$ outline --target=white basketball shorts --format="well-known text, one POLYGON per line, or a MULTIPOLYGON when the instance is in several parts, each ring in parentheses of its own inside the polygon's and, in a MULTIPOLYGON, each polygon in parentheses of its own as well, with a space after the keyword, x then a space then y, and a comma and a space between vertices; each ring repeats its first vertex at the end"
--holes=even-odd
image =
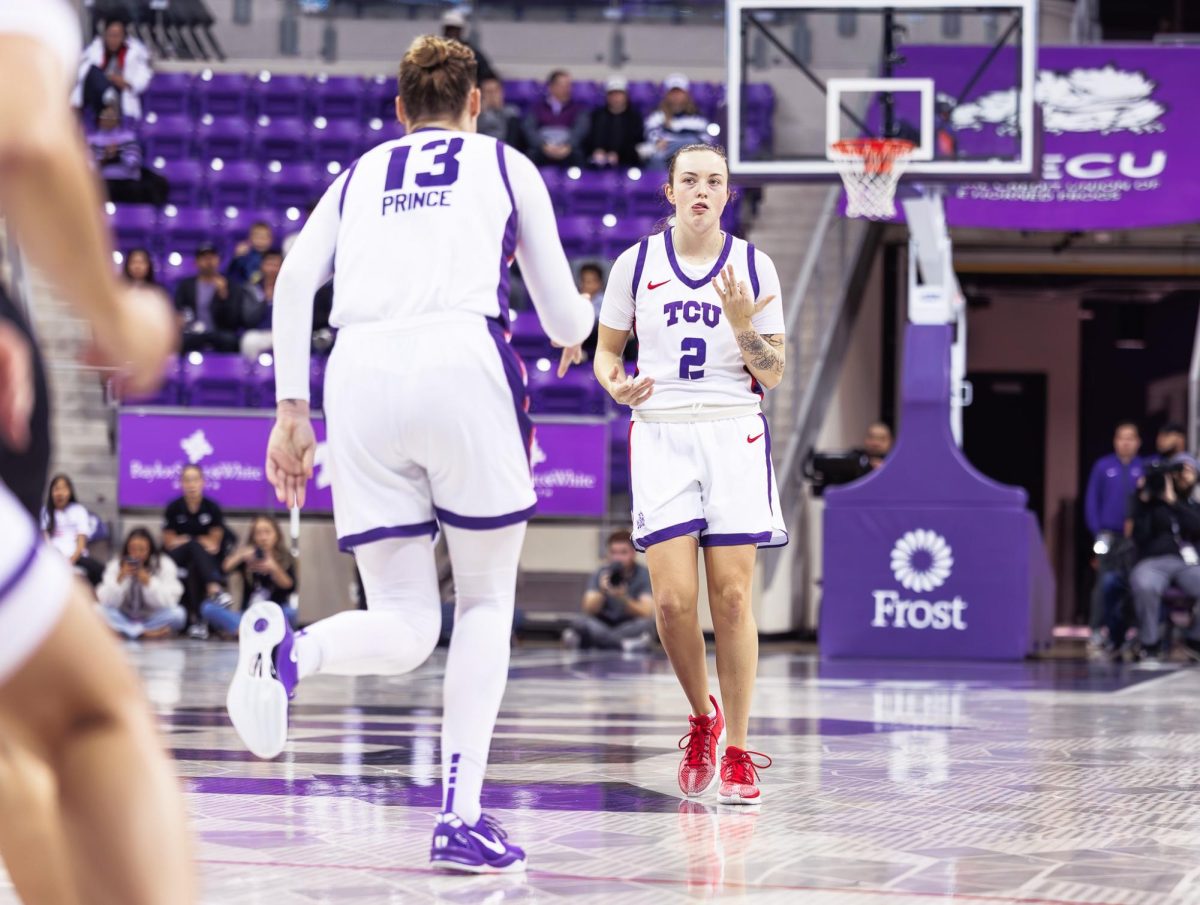
POLYGON ((525 521, 534 513, 536 500, 529 459, 532 437, 524 368, 499 325, 475 314, 447 313, 401 323, 352 326, 340 331, 326 373, 325 399, 328 450, 339 548, 347 552, 359 545, 384 538, 435 535, 440 523, 466 529, 489 530, 525 521))
POLYGON ((69 595, 73 575, 66 559, 46 543, 28 514, 8 489, 0 483, 0 581, 0 685, 10 678, 40 646, 60 619, 69 595))
POLYGON ((633 537, 639 550, 685 534, 697 537, 701 546, 755 545, 762 547, 784 546, 788 539, 780 509, 771 455, 770 434, 765 416, 757 414, 719 420, 682 423, 631 421, 630 437, 633 537))

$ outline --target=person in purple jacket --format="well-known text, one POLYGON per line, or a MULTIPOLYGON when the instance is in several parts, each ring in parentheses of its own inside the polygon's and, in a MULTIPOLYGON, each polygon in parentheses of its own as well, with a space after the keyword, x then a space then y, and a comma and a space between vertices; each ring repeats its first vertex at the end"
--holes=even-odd
POLYGON ((104 108, 98 117, 97 129, 88 133, 88 144, 95 164, 106 185, 110 200, 117 203, 145 203, 161 206, 166 203, 168 186, 164 178, 143 167, 143 150, 135 132, 124 125, 117 107, 112 105, 104 108))
POLYGON ((587 107, 572 98, 572 78, 566 70, 554 70, 547 79, 546 94, 531 107, 525 119, 525 134, 529 157, 539 166, 579 166, 583 164, 582 143, 589 126, 589 112, 587 107))
MULTIPOLYGON (((1089 622, 1095 646, 1101 643, 1099 632, 1105 620, 1104 588, 1116 563, 1107 554, 1115 547, 1116 541, 1125 536, 1129 504, 1143 474, 1143 463, 1138 454, 1141 444, 1140 432, 1136 423, 1127 421, 1117 424, 1113 439, 1114 452, 1099 459, 1092 467, 1085 495, 1085 522, 1095 541, 1094 549, 1098 556, 1095 590, 1092 596, 1089 622)), ((1119 648, 1122 640, 1112 639, 1119 648)))

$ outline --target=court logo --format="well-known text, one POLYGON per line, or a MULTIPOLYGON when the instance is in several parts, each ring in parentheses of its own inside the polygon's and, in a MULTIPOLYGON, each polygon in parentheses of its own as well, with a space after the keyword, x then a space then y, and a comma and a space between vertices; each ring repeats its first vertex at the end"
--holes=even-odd
POLYGON ((904 588, 921 593, 931 591, 943 585, 950 576, 954 562, 951 548, 943 537, 930 530, 919 529, 905 533, 896 543, 891 553, 891 569, 896 579, 904 588))
POLYGON ((213 454, 215 450, 208 441, 203 430, 197 430, 180 442, 180 446, 187 457, 190 464, 194 465, 199 463, 208 456, 213 454))

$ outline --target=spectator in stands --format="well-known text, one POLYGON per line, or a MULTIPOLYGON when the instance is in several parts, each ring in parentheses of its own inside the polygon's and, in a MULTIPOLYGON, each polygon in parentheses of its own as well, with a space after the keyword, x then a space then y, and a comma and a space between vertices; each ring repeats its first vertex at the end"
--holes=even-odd
POLYGON ((1157 458, 1164 461, 1187 451, 1186 429, 1181 424, 1174 422, 1168 422, 1159 429, 1156 438, 1156 444, 1157 458))
POLYGON ((481 99, 481 111, 477 120, 477 131, 503 141, 518 150, 524 151, 525 144, 520 114, 516 107, 505 104, 502 84, 499 79, 492 78, 480 81, 481 99))
MULTIPOLYGON (((1128 589, 1124 564, 1120 558, 1108 554, 1115 553, 1126 533, 1126 523, 1131 499, 1138 487, 1143 474, 1143 463, 1137 454, 1141 445, 1140 430, 1135 422, 1120 422, 1115 429, 1113 443, 1114 452, 1097 460, 1090 472, 1085 495, 1085 522, 1093 540, 1093 549, 1097 554, 1097 574, 1090 605, 1089 624, 1092 634, 1090 645, 1096 651, 1105 645, 1101 629, 1105 625, 1115 626, 1115 611, 1123 605, 1124 594, 1128 589)), ((1123 637, 1109 637, 1109 645, 1118 648, 1123 644, 1123 637)))
POLYGON ((889 426, 881 420, 869 426, 865 436, 862 450, 866 457, 872 470, 878 469, 890 453, 893 445, 893 435, 889 426))
POLYGON ((647 140, 641 147, 642 156, 650 166, 659 169, 666 169, 667 161, 679 148, 695 143, 708 143, 712 140, 708 130, 710 122, 698 109, 690 93, 690 81, 686 76, 677 73, 668 76, 663 83, 664 95, 659 107, 647 117, 645 127, 647 140))
POLYGON ((247 238, 235 245, 234 256, 225 275, 231 280, 245 284, 250 284, 257 281, 263 257, 270 249, 275 248, 273 227, 264 221, 257 221, 249 227, 247 238))
MULTIPOLYGON (((588 296, 598 317, 603 299, 603 271, 600 265, 592 260, 579 266, 577 284, 580 293, 588 296)), ((593 328, 591 333, 581 346, 589 359, 594 353, 598 339, 598 322, 593 328)))
POLYGON ((76 570, 84 574, 93 587, 99 583, 105 567, 89 557, 88 543, 91 532, 91 517, 86 508, 77 501, 72 481, 66 474, 57 474, 51 480, 46 504, 41 513, 42 529, 48 541, 71 561, 76 570))
POLYGON ((142 118, 141 95, 145 92, 152 78, 150 52, 142 42, 127 33, 128 20, 120 16, 107 18, 102 35, 96 36, 83 53, 71 104, 96 118, 105 106, 117 105, 125 118, 136 121, 142 118))
MULTIPOLYGON (((1138 624, 1138 634, 1144 657, 1153 661, 1162 655, 1161 626, 1163 619, 1163 595, 1172 584, 1191 597, 1200 600, 1200 555, 1196 552, 1200 539, 1200 505, 1192 497, 1200 467, 1190 455, 1181 453, 1164 463, 1165 468, 1151 470, 1144 478, 1142 488, 1133 496, 1131 505, 1132 535, 1137 547, 1137 562, 1129 576, 1138 624)), ((1189 633, 1189 646, 1200 651, 1200 603, 1189 633)))
POLYGON ((468 38, 468 24, 466 18, 460 11, 452 9, 444 13, 442 17, 442 37, 455 40, 471 48, 475 55, 477 68, 476 79, 479 85, 488 80, 494 80, 498 78, 488 59, 480 50, 477 45, 468 38))
POLYGON ((210 627, 224 637, 236 636, 242 613, 252 604, 266 599, 279 604, 295 628, 298 610, 289 604, 297 585, 296 564, 286 544, 277 522, 271 517, 263 515, 254 518, 250 531, 250 542, 232 551, 224 560, 223 567, 226 574, 240 573, 243 586, 243 596, 240 613, 213 601, 202 605, 202 616, 210 627))
POLYGON ((100 114, 97 127, 88 133, 88 143, 96 166, 105 183, 109 199, 115 203, 150 204, 161 207, 167 202, 168 184, 163 177, 143 166, 143 150, 135 132, 122 124, 120 114, 115 104, 104 108, 100 114))
POLYGON ((644 122, 640 112, 630 105, 626 79, 620 76, 611 76, 606 84, 606 104, 592 111, 590 125, 584 144, 584 152, 591 165, 599 168, 612 167, 632 167, 640 164, 639 147, 645 140, 644 122))
POLYGON ((205 480, 201 467, 192 463, 184 468, 181 477, 183 494, 166 507, 163 526, 163 548, 179 568, 185 570, 183 602, 192 625, 191 636, 202 638, 207 637, 207 626, 200 620, 201 607, 206 601, 228 606, 230 598, 224 589, 225 579, 220 564, 234 537, 227 530, 220 505, 205 496, 205 480))
POLYGON ((257 306, 251 316, 252 326, 241 336, 241 354, 253 362, 261 353, 270 351, 273 347, 272 330, 272 315, 276 281, 282 265, 283 253, 277 248, 272 248, 265 252, 262 258, 259 271, 259 279, 250 287, 256 299, 257 306))
POLYGON ((148 250, 140 247, 129 249, 123 264, 123 276, 126 283, 146 287, 157 287, 158 285, 155 274, 153 260, 148 250))
POLYGON ((182 351, 211 350, 219 352, 237 352, 239 347, 239 333, 246 326, 248 309, 254 302, 240 283, 233 282, 220 274, 220 260, 216 247, 210 244, 203 244, 196 251, 196 275, 182 279, 176 286, 174 300, 176 309, 183 319, 182 351))
POLYGON ((554 70, 547 79, 545 95, 534 104, 525 118, 525 134, 528 155, 537 165, 567 166, 583 164, 582 143, 588 128, 588 110, 572 98, 572 78, 566 70, 554 70))
POLYGON ((149 532, 143 527, 133 529, 126 538, 120 555, 108 564, 98 591, 101 615, 113 630, 127 639, 160 638, 176 634, 186 625, 187 613, 179 603, 183 588, 179 579, 176 566, 170 557, 162 556, 149 532))
POLYGON ((563 633, 562 642, 569 648, 618 649, 629 652, 649 649, 655 636, 654 605, 648 569, 636 561, 636 554, 629 531, 617 531, 610 535, 607 543, 608 559, 593 575, 583 596, 581 613, 563 633))

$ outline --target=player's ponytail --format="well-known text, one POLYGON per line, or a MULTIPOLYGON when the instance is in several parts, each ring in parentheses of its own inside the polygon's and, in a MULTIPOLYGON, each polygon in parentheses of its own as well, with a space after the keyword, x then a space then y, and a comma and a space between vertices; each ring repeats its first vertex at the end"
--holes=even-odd
POLYGON ((403 102, 408 122, 416 122, 442 117, 456 117, 461 113, 477 80, 477 61, 473 50, 462 42, 431 35, 423 35, 413 40, 400 65, 398 81, 398 92, 403 102))

